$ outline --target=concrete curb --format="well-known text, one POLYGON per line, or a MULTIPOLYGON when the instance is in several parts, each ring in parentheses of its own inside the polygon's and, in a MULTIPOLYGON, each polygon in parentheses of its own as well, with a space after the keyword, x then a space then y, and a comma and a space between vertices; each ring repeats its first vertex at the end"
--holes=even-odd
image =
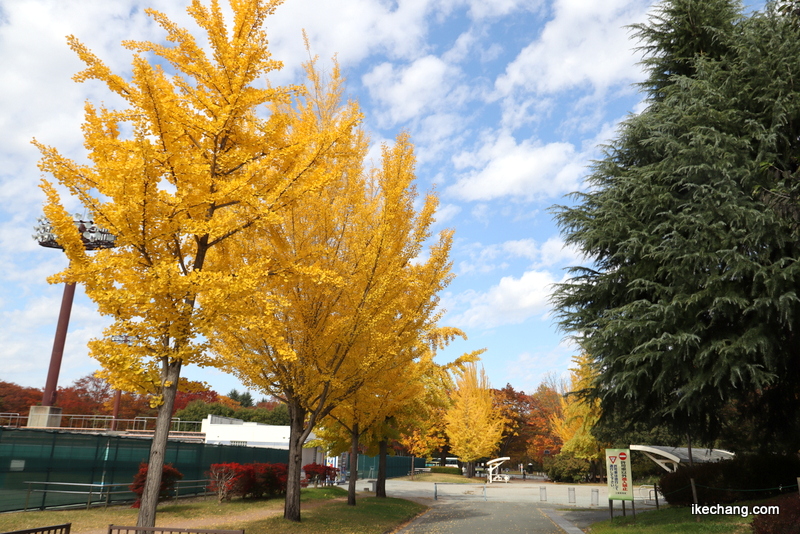
POLYGON ((579 528, 562 517, 556 512, 552 510, 541 508, 540 511, 567 534, 584 534, 584 531, 579 528))

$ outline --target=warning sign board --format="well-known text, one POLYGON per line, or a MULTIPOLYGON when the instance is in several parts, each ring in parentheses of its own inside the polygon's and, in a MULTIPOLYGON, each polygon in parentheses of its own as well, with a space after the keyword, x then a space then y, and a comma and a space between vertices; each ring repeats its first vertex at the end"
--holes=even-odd
POLYGON ((606 449, 606 461, 608 488, 608 496, 609 500, 633 500, 633 495, 632 474, 630 462, 630 449, 606 449))

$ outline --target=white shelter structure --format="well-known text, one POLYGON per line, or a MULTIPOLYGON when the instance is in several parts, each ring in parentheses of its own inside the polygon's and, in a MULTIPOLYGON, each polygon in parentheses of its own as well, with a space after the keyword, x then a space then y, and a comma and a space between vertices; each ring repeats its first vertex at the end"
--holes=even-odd
MULTIPOLYGON (((688 465, 689 461, 689 449, 684 447, 646 446, 648 445, 630 445, 630 450, 643 452, 649 458, 668 472, 675 472, 679 465, 688 465)), ((733 458, 735 453, 719 449, 692 448, 692 461, 695 463, 701 463, 714 462, 733 458)))
POLYGON ((510 479, 509 475, 499 473, 500 465, 504 462, 510 460, 510 457, 500 457, 486 462, 487 474, 487 483, 498 482, 503 482, 508 483, 510 479))
MULTIPOLYGON (((215 444, 268 448, 288 450, 289 444, 290 426, 272 425, 253 422, 247 422, 238 419, 213 415, 209 415, 201 422, 201 429, 205 436, 205 443, 215 444)), ((302 457, 302 465, 315 462, 325 465, 326 457, 322 447, 303 448, 302 457)), ((317 439, 313 432, 309 436, 308 440, 317 439)))

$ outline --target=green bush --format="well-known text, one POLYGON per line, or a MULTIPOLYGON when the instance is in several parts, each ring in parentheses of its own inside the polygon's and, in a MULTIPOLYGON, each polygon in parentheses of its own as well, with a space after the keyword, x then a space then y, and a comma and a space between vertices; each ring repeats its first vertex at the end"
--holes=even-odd
POLYGON ((558 482, 567 482, 578 483, 586 480, 590 471, 590 463, 588 460, 577 458, 570 454, 566 453, 560 453, 551 459, 545 458, 544 466, 545 472, 549 479, 558 482))
POLYGON ((659 482, 663 494, 669 504, 687 506, 693 503, 690 481, 694 477, 699 504, 719 504, 778 496, 784 488, 796 485, 796 479, 800 472, 800 460, 793 456, 760 454, 738 456, 734 459, 711 463, 698 464, 693 467, 681 467, 676 472, 663 475, 659 482))
POLYGON ((457 467, 445 467, 437 466, 435 467, 431 467, 431 473, 449 474, 458 475, 462 475, 461 468, 457 467))

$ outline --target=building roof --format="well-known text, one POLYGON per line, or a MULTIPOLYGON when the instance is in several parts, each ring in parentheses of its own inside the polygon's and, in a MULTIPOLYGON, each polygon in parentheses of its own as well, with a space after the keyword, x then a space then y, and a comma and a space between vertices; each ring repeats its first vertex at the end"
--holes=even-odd
MULTIPOLYGON (((641 451, 652 460, 663 468, 668 471, 675 471, 679 465, 688 465, 689 461, 689 449, 685 447, 675 447, 640 445, 630 445, 630 451, 641 451)), ((734 454, 728 451, 718 449, 696 448, 692 448, 692 459, 694 463, 702 463, 713 462, 733 458, 734 454)))

